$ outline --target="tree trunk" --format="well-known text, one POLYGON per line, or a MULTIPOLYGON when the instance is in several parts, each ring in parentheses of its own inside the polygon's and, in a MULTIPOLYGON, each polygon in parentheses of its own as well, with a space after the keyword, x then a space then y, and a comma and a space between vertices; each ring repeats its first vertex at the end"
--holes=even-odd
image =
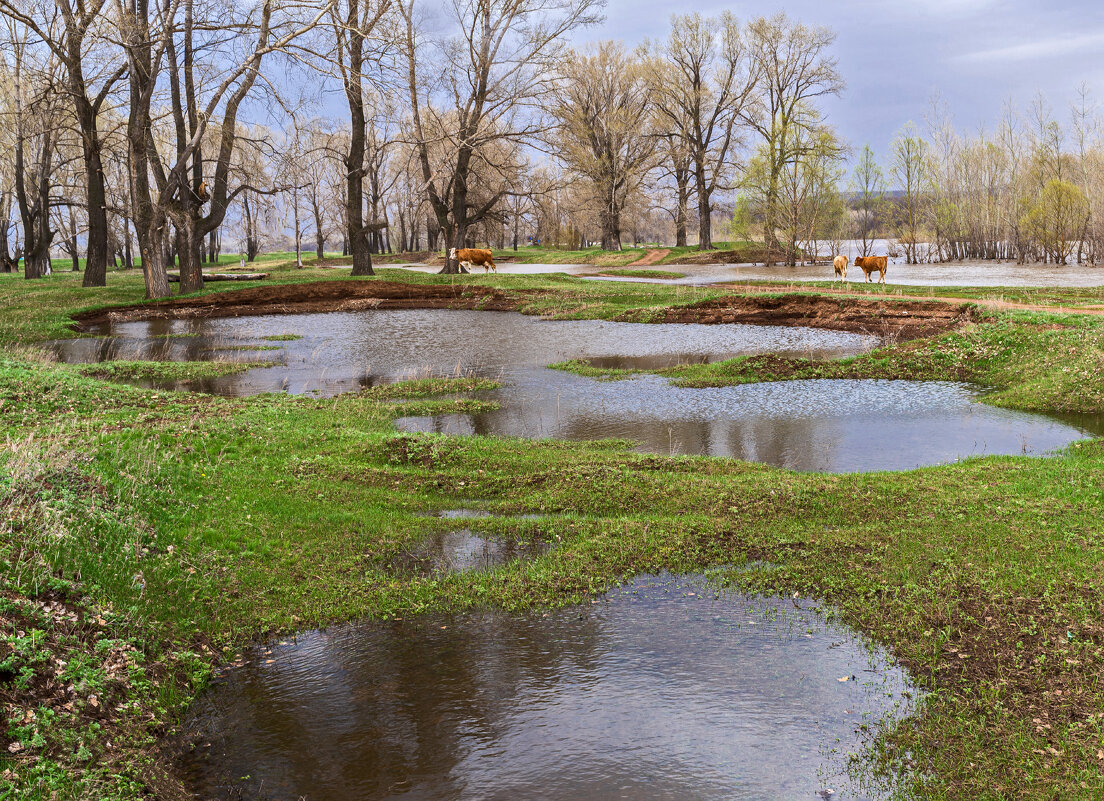
POLYGON ((687 243, 688 206, 689 200, 689 177, 688 170, 680 169, 675 172, 677 195, 677 203, 675 219, 676 235, 676 247, 685 247, 687 243))
POLYGON ((698 250, 701 251, 714 249, 711 232, 711 193, 706 181, 704 160, 706 156, 702 154, 701 158, 695 158, 695 180, 698 203, 699 225, 699 237, 698 250))
POLYGON ((83 133, 86 172, 88 232, 85 269, 82 283, 83 287, 99 287, 106 286, 106 277, 108 246, 108 227, 106 191, 100 151, 100 145, 94 119, 83 133))
POLYGON ((602 228, 602 249, 612 251, 622 251, 620 224, 620 215, 618 210, 608 206, 603 208, 600 217, 602 228))
POLYGON ((201 257, 202 236, 197 230, 196 221, 191 215, 187 215, 181 221, 177 236, 180 280, 180 294, 187 294, 200 291, 204 288, 201 257))

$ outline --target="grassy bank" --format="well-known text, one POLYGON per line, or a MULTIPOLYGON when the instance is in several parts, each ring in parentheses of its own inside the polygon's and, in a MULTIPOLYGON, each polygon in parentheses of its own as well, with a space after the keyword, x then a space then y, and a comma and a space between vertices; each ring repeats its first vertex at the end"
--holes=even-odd
MULTIPOLYGON (((162 740, 214 667, 255 637, 358 617, 406 616, 489 604, 511 610, 572 603, 637 573, 753 563, 764 565, 738 579, 764 591, 806 592, 836 606, 843 618, 890 648, 928 692, 921 714, 879 737, 875 769, 910 769, 914 795, 926 798, 1097 797, 1104 792, 1104 584, 1099 512, 1104 502, 1104 446, 1090 441, 1052 458, 992 457, 904 473, 824 476, 720 459, 642 455, 614 442, 580 443, 398 434, 391 423, 396 416, 477 410, 485 403, 468 394, 488 385, 468 379, 394 385, 325 401, 282 396, 229 399, 124 387, 42 359, 19 343, 58 336, 72 310, 140 300, 140 277, 114 276, 107 290, 84 290, 62 278, 29 285, 1 279, 0 425, 4 434, 0 563, 0 798, 139 798, 147 790, 171 799, 179 790, 162 740), (394 570, 394 559, 441 523, 418 513, 475 504, 508 517, 464 525, 560 543, 552 553, 490 571, 441 577, 394 570), (535 521, 515 517, 527 513, 558 513, 535 521)), ((1099 324, 1078 316, 993 312, 964 330, 831 364, 749 360, 682 368, 670 377, 696 386, 744 380, 839 375, 978 379, 1000 388, 999 403, 1023 408, 1104 411, 1104 371, 1099 324)), ((524 297, 523 311, 551 316, 612 318, 720 296, 721 289, 585 282, 556 276, 450 278, 393 272, 389 280, 487 282, 524 297)), ((334 279, 330 270, 275 271, 278 281, 334 279)))

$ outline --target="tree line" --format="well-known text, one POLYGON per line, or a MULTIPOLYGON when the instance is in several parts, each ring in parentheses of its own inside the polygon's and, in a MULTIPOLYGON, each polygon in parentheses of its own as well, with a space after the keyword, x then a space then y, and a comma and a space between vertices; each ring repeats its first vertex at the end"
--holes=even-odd
MULTIPOLYGON (((768 260, 788 261, 845 239, 895 235, 911 260, 943 258, 1095 259, 1104 230, 1092 214, 1103 186, 1098 128, 1087 94, 1070 128, 1062 128, 1039 101, 1028 124, 1011 110, 994 133, 960 137, 942 116, 932 118, 926 138, 910 126, 894 141, 884 170, 865 147, 850 178, 844 166, 852 152, 827 122, 821 104, 845 88, 832 51, 835 32, 780 14, 740 21, 731 13, 674 15, 666 38, 630 48, 612 40, 571 47, 573 34, 600 20, 601 0, 217 0, 0 0, 0 115, 0 269, 39 278, 51 269, 51 252, 65 251, 87 286, 104 286, 109 265, 141 266, 150 298, 169 294, 169 268, 178 267, 181 293, 202 288, 202 264, 217 260, 226 239, 250 260, 267 246, 290 237, 299 259, 307 241, 321 260, 328 245, 351 257, 356 276, 373 273, 372 254, 535 242, 556 246, 620 249, 624 236, 712 249, 718 222, 732 235, 761 238, 768 260)), ((447 260, 444 272, 463 269, 447 260)))

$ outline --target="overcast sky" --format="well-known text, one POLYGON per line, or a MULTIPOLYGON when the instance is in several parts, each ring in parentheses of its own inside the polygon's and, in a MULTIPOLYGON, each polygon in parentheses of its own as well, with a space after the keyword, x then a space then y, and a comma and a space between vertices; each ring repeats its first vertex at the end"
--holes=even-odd
POLYGON ((784 11, 806 23, 828 25, 839 34, 834 51, 847 86, 842 98, 827 103, 830 121, 855 149, 869 143, 882 162, 893 134, 911 119, 922 129, 932 93, 938 91, 946 102, 959 129, 994 128, 1004 101, 1010 97, 1025 110, 1037 92, 1044 94, 1064 124, 1078 85, 1085 81, 1104 110, 1104 0, 798 0, 788 2, 728 3, 700 0, 692 6, 671 0, 609 0, 604 24, 580 33, 579 40, 620 39, 631 45, 646 37, 665 38, 671 14, 695 10, 712 15, 728 8, 742 19, 784 11))

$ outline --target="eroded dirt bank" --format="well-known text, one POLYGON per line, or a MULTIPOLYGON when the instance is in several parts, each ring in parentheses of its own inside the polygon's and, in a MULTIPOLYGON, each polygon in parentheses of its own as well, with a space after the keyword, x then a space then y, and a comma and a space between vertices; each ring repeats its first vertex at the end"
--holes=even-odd
POLYGON ((803 326, 867 334, 896 339, 911 339, 935 335, 974 321, 975 317, 971 304, 934 301, 913 302, 879 299, 826 297, 803 294, 778 296, 733 296, 714 299, 687 306, 667 309, 665 315, 651 321, 713 324, 728 323, 780 326, 803 326))
POLYGON ((418 285, 372 280, 361 281, 328 281, 258 287, 216 293, 200 297, 171 299, 100 310, 74 315, 78 329, 104 322, 123 322, 157 318, 184 319, 362 310, 374 308, 385 309, 441 308, 460 309, 516 310, 520 298, 491 288, 467 285, 418 285))
MULTIPOLYGON (((501 311, 520 310, 534 292, 505 292, 489 287, 466 285, 429 285, 369 280, 365 281, 331 281, 268 286, 221 292, 194 298, 178 298, 87 312, 74 317, 79 331, 104 322, 123 322, 158 318, 183 319, 381 309, 443 308, 501 311)), ((776 326, 805 326, 903 339, 931 336, 974 320, 970 303, 920 302, 851 297, 827 297, 805 294, 792 294, 779 296, 735 295, 664 310, 643 309, 622 315, 624 321, 700 323, 708 324, 735 323, 776 326)))

